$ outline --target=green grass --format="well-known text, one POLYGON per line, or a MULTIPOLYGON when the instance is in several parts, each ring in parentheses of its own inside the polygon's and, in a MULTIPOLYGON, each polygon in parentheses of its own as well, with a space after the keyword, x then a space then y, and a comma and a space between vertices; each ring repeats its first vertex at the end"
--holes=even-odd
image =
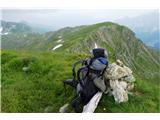
POLYGON ((68 100, 64 101, 64 91, 62 81, 64 80, 72 77, 71 70, 72 64, 75 60, 79 60, 83 55, 79 54, 80 55, 71 55, 59 53, 32 53, 24 52, 6 51, 2 51, 1 55, 2 59, 2 80, 1 78, 2 84, 2 112, 44 112, 44 109, 48 106, 52 106, 53 108, 52 112, 58 112, 59 107, 63 105, 63 104, 68 100), (21 68, 28 65, 29 69, 26 73, 21 68))
POLYGON ((133 93, 133 95, 129 95, 129 101, 124 103, 118 104, 115 103, 113 97, 111 96, 104 95, 101 100, 97 109, 96 112, 100 112, 123 113, 123 112, 128 113, 132 112, 136 113, 156 112, 160 112, 159 99, 159 93, 160 87, 152 84, 152 83, 142 80, 137 79, 136 85, 134 90, 132 91, 133 93), (103 110, 103 108, 106 108, 106 110, 103 110))
MULTIPOLYGON (((67 87, 67 97, 64 96, 64 90, 63 86, 62 81, 66 79, 72 78, 72 70, 71 72, 72 64, 76 61, 88 57, 84 54, 79 54, 56 52, 35 52, 21 51, 17 51, 1 50, 1 82, 2 87, 1 92, 1 106, 2 112, 58 112, 60 107, 66 103, 71 101, 75 93, 73 89, 67 87), (21 69, 24 67, 28 67, 29 69, 26 73, 21 69)), ((100 102, 96 111, 97 112, 156 112, 160 112, 160 106, 159 101, 160 93, 159 95, 160 86, 152 81, 146 80, 141 77, 136 76, 137 79, 135 87, 133 91, 133 95, 129 97, 129 101, 125 103, 119 104, 115 103, 112 96, 103 95, 103 97, 100 102), (107 110, 103 110, 104 107, 107 110)), ((69 112, 74 112, 70 107, 69 112)))

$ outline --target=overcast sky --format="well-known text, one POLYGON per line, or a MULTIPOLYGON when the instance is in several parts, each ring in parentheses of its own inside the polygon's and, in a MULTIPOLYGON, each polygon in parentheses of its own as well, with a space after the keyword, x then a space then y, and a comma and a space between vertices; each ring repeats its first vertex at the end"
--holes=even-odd
POLYGON ((80 10, 69 9, 65 10, 61 9, 38 9, 40 10, 32 9, 25 10, 23 9, 16 10, 10 9, 6 10, 2 10, 2 20, 10 21, 14 21, 18 22, 21 21, 25 21, 31 24, 38 25, 47 26, 55 28, 60 28, 68 26, 74 26, 81 25, 90 24, 107 21, 113 21, 113 22, 118 19, 129 17, 134 17, 150 13, 156 11, 154 10, 121 10, 117 9, 112 10, 104 9, 94 9, 90 10, 78 9, 80 10))

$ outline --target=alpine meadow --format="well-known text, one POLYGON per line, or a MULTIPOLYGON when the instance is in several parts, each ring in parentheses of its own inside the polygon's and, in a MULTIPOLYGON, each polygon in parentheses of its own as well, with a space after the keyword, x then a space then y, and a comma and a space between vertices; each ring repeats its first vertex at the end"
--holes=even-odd
MULTIPOLYGON (((112 22, 104 22, 88 25, 84 25, 73 27, 65 27, 56 31, 44 32, 45 33, 36 32, 36 30, 24 23, 1 21, 3 29, 1 35, 1 112, 6 113, 57 113, 62 106, 66 103, 70 103, 75 95, 75 90, 68 86, 66 88, 66 96, 63 84, 64 80, 72 78, 72 66, 74 62, 90 57, 90 51, 97 46, 103 48, 107 51, 109 64, 113 63, 118 59, 124 62, 125 65, 132 69, 134 76, 136 80, 134 89, 132 90, 132 94, 129 94, 129 101, 119 104, 115 103, 113 96, 107 95, 103 95, 95 112, 98 113, 143 113, 160 112, 160 52, 144 44, 129 27, 112 22)), ((72 113, 75 111, 70 106, 67 112, 72 113)))

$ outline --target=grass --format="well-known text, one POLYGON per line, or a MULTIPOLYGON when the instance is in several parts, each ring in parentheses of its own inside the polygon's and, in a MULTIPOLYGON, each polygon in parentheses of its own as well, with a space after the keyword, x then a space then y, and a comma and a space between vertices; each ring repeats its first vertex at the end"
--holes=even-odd
MULTIPOLYGON (((1 92, 1 111, 4 112, 58 112, 60 107, 66 103, 71 101, 75 93, 73 89, 67 87, 67 97, 65 97, 64 92, 62 81, 66 79, 72 78, 72 70, 71 72, 72 64, 76 61, 88 57, 84 54, 73 54, 58 52, 37 52, 19 51, 1 50, 1 82, 2 87, 1 92), (24 67, 29 67, 28 71, 25 72, 21 69, 24 67)), ((135 88, 133 92, 133 95, 129 96, 129 101, 125 103, 119 104, 115 103, 112 96, 103 95, 103 97, 100 102, 96 111, 97 112, 130 112, 160 112, 160 106, 159 101, 160 93, 159 95, 160 86, 151 81, 143 79, 143 77, 136 76, 137 79, 135 88), (102 109, 106 107, 106 110, 102 109)), ((74 112, 70 107, 69 112, 74 112)))
POLYGON ((46 107, 50 106, 54 107, 52 112, 57 112, 59 108, 64 102, 64 91, 62 81, 64 80, 72 77, 71 71, 71 67, 73 62, 73 60, 77 60, 80 59, 81 55, 66 55, 59 53, 38 53, 17 52, 9 51, 5 52, 3 50, 1 54, 2 58, 2 108, 2 112, 43 112, 46 107), (23 66, 29 67, 29 69, 26 73, 22 69, 23 66))

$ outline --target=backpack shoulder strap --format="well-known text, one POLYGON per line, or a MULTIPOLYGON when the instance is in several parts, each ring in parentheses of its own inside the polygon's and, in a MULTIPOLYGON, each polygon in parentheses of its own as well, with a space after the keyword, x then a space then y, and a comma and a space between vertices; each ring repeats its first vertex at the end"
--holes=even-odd
POLYGON ((103 75, 106 70, 108 66, 108 61, 106 64, 106 67, 105 67, 100 75, 100 76, 104 76, 103 75))

